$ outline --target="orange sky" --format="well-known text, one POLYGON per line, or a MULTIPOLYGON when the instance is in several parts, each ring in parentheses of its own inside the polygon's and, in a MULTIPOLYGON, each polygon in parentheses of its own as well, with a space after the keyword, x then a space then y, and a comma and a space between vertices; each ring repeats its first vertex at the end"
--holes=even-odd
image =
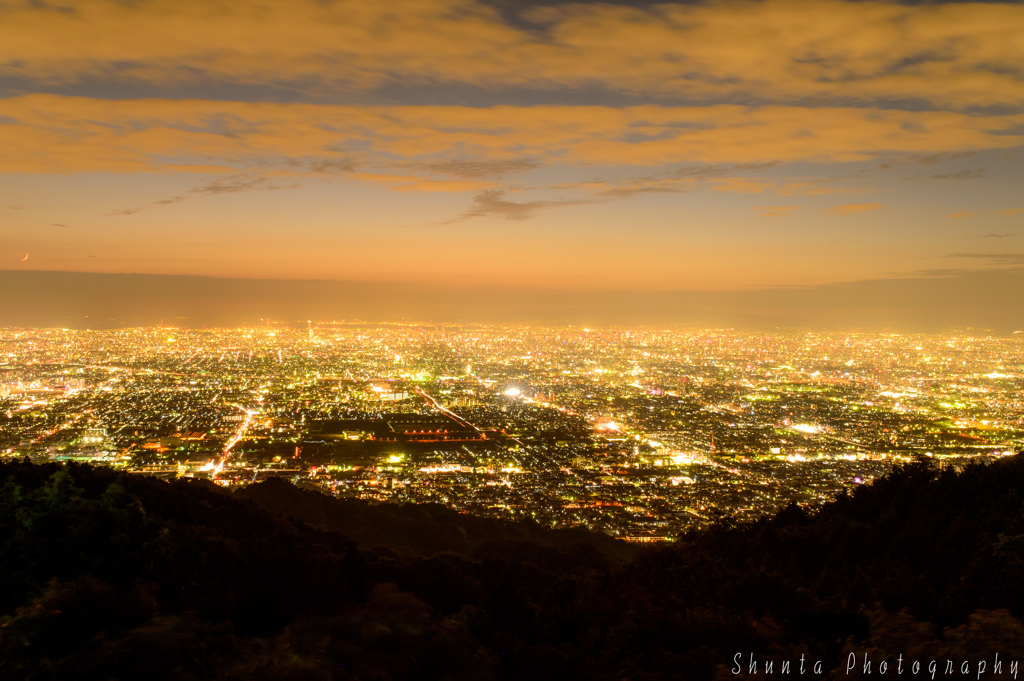
POLYGON ((982 270, 1021 268, 1024 213, 1024 6, 1014 3, 928 3, 771 0, 708 3, 571 3, 556 1, 397 0, 385 3, 309 0, 63 0, 51 4, 16 0, 0 5, 0 269, 185 274, 249 278, 419 282, 617 290, 730 290, 911 277, 955 277, 982 270))

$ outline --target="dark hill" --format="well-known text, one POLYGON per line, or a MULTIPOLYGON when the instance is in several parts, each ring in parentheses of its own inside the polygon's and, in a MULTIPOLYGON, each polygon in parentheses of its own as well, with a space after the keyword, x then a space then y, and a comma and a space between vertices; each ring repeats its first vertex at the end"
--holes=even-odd
POLYGON ((808 515, 795 506, 753 525, 691 534, 671 546, 640 551, 631 561, 610 560, 602 539, 460 515, 437 507, 399 507, 338 501, 280 483, 264 484, 233 496, 208 483, 181 480, 170 483, 93 467, 0 462, 0 679, 733 679, 735 655, 762 661, 807 661, 808 676, 850 679, 844 667, 850 653, 880 661, 949 659, 974 663, 997 654, 1007 664, 1024 653, 1024 458, 1018 456, 955 474, 915 464, 808 515), (823 674, 811 673, 819 659, 823 674))
POLYGON ((539 548, 583 550, 584 545, 614 560, 626 560, 636 554, 636 547, 603 534, 580 529, 549 530, 533 522, 517 522, 478 517, 459 513, 439 504, 407 504, 375 503, 362 500, 338 499, 310 490, 299 488, 281 478, 272 478, 239 490, 234 495, 254 502, 271 512, 296 519, 326 530, 336 530, 366 546, 379 547, 425 556, 443 552, 452 552, 478 557, 486 555, 504 555, 510 551, 522 550, 522 544, 532 544, 539 548))

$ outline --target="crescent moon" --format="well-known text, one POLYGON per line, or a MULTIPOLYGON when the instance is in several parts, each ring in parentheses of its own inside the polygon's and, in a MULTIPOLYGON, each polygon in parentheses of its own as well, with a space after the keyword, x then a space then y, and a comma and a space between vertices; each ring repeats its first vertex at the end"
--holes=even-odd
POLYGON ((29 254, 26 252, 25 256, 20 260, 24 261, 27 261, 29 258, 29 254))

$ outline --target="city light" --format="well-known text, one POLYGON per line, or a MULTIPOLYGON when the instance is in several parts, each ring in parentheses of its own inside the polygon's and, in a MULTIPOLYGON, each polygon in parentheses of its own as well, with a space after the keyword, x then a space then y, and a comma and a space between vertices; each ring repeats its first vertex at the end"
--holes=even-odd
POLYGON ((206 478, 228 487, 241 487, 275 475, 298 481, 332 495, 383 501, 440 503, 464 512, 508 518, 530 517, 553 527, 583 526, 623 537, 666 538, 726 515, 743 522, 771 513, 794 500, 813 508, 842 490, 881 476, 897 465, 923 458, 951 468, 1010 456, 1024 444, 1024 401, 1019 390, 1024 336, 868 333, 759 333, 640 327, 583 330, 565 326, 385 324, 376 326, 315 322, 232 329, 4 330, 0 402, 0 455, 42 461, 87 461, 153 476, 206 478))

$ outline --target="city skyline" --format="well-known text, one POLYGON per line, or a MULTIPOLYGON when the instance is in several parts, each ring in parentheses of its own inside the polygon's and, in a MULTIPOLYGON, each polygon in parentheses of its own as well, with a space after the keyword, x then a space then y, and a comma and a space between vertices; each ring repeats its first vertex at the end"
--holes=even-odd
MULTIPOLYGON (((289 282, 314 280, 435 291, 504 291, 466 309, 419 318, 482 321, 479 309, 508 310, 509 320, 587 321, 578 308, 600 310, 606 294, 628 312, 644 300, 667 301, 667 311, 643 317, 604 310, 608 323, 772 324, 871 326, 907 324, 932 329, 976 325, 1017 329, 1013 303, 1024 282, 1020 241, 1024 89, 1019 70, 1024 9, 1015 3, 734 2, 726 3, 526 3, 427 0, 378 6, 345 2, 121 3, 9 3, 0 9, 0 213, 0 267, 19 292, 59 300, 61 272, 182 276, 289 282), (570 311, 549 315, 534 299, 570 311)), ((325 299, 308 301, 328 318, 348 313, 325 299)), ((377 317, 416 315, 397 304, 377 317)))

